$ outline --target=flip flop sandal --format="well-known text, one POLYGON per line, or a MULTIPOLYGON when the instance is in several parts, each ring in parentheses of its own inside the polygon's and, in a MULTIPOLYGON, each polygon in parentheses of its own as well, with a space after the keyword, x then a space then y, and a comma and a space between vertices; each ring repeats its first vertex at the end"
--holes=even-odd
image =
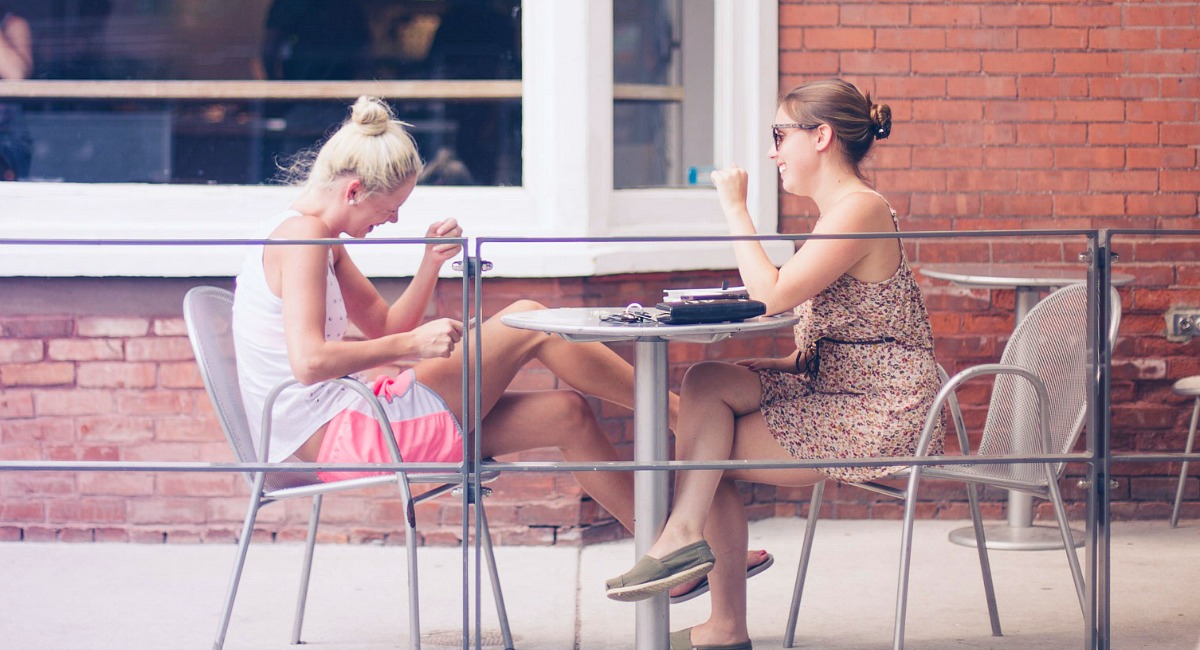
MULTIPOLYGON (((710 588, 707 576, 705 576, 690 590, 679 595, 670 597, 670 604, 676 604, 688 601, 704 594, 708 592, 710 588)), ((747 579, 755 576, 761 573, 774 564, 774 558, 770 553, 766 553, 766 559, 758 564, 751 566, 747 568, 747 579)))
POLYGON ((744 642, 730 644, 708 645, 693 645, 690 637, 692 628, 691 627, 671 633, 669 637, 670 644, 669 646, 670 650, 753 650, 752 642, 748 640, 744 642))
POLYGON ((606 582, 606 594, 608 598, 620 601, 634 601, 643 600, 677 585, 705 575, 715 566, 715 557, 706 541, 702 540, 683 547, 660 559, 644 556, 639 560, 630 571, 606 582))

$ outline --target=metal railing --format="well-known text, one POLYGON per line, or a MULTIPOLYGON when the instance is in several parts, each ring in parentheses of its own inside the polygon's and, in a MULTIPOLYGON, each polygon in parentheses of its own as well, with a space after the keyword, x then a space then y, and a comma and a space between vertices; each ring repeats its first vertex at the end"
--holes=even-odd
MULTIPOLYGON (((1086 449, 1080 453, 981 457, 902 457, 830 460, 703 462, 688 461, 575 463, 565 462, 484 462, 476 434, 474 448, 465 448, 462 464, 404 463, 404 470, 457 471, 476 493, 461 495, 464 513, 472 500, 483 498, 479 482, 470 480, 476 468, 505 472, 624 471, 664 471, 684 469, 813 468, 856 466, 1070 463, 1086 466, 1086 594, 1088 602, 1083 645, 1090 650, 1106 650, 1111 647, 1111 516, 1113 462, 1200 461, 1200 453, 1117 453, 1112 452, 1110 386, 1112 352, 1103 331, 1112 307, 1108 299, 1112 272, 1112 246, 1117 237, 1197 237, 1199 231, 1101 230, 1031 230, 1025 231, 929 232, 857 235, 855 239, 898 238, 907 241, 1032 238, 1081 239, 1085 243, 1078 253, 1087 270, 1088 304, 1089 375, 1092 379, 1086 433, 1086 449)), ((464 320, 471 314, 482 314, 489 255, 506 244, 626 244, 643 246, 747 240, 784 240, 799 243, 811 239, 848 238, 816 235, 777 235, 749 237, 476 238, 473 254, 466 254, 470 240, 453 240, 464 245, 462 304, 464 320)), ((330 467, 305 463, 280 463, 14 460, 0 459, 0 471, 143 472, 212 472, 311 471, 330 467)), ((477 538, 475 545, 463 544, 463 648, 473 639, 479 648, 481 600, 480 544, 477 538)), ((238 246, 282 243, 257 240, 8 240, 0 240, 0 252, 6 246, 238 246)), ((472 413, 474 429, 482 435, 480 376, 467 372, 472 353, 476 362, 482 364, 480 327, 472 330, 474 336, 464 336, 463 421, 472 413)), ((339 471, 392 471, 403 468, 392 463, 337 465, 339 471)), ((339 242, 357 245, 408 245, 429 243, 424 239, 376 239, 359 242, 339 242)), ((464 516, 462 526, 463 540, 470 538, 471 520, 464 516)), ((291 243, 329 244, 324 240, 317 240, 291 243)), ((476 530, 481 515, 476 511, 476 530)))

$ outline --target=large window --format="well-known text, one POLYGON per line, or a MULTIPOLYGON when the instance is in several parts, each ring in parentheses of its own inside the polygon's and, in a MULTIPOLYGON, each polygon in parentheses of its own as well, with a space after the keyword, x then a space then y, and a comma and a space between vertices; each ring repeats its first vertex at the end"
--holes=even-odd
MULTIPOLYGON (((5 4, 34 24, 36 64, 32 78, 0 82, 0 105, 16 107, 33 136, 36 160, 23 181, 0 184, 0 238, 247 238, 257 222, 286 206, 294 191, 269 183, 277 159, 316 141, 342 118, 350 101, 361 93, 385 97, 410 124, 435 175, 421 184, 403 210, 400 223, 375 231, 381 237, 418 237, 431 220, 454 215, 470 236, 587 236, 724 234, 714 191, 702 184, 710 166, 736 163, 751 171, 750 208, 764 233, 776 229, 777 179, 765 156, 777 87, 777 5, 772 0, 117 0, 10 0, 5 4)), ((140 248, 118 258, 81 255, 48 261, 42 253, 0 259, 0 275, 224 275, 236 273, 235 258, 210 248, 185 256, 140 248)), ((614 246, 557 247, 561 261, 528 256, 497 267, 498 275, 560 275, 728 267, 733 260, 721 244, 684 246, 649 259, 614 246)), ((362 263, 371 274, 403 276, 411 271, 410 261, 382 252, 362 263)))
POLYGON ((520 88, 520 67, 520 0, 226 0, 154 2, 113 0, 9 1, 10 11, 26 18, 33 32, 33 80, 54 80, 61 83, 27 86, 30 96, 5 100, 31 141, 28 166, 22 165, 22 178, 35 181, 254 184, 270 181, 281 160, 318 141, 347 115, 344 95, 360 91, 393 95, 396 110, 409 122, 426 158, 433 162, 429 183, 461 185, 521 185, 520 88), (451 96, 435 87, 385 83, 366 88, 350 81, 446 80, 462 82, 451 96), (508 97, 487 96, 506 87, 508 97), (315 82, 343 82, 325 87, 315 82))
POLYGON ((713 62, 714 0, 614 0, 614 187, 618 189, 641 187, 680 186, 704 184, 707 173, 713 167, 713 62))

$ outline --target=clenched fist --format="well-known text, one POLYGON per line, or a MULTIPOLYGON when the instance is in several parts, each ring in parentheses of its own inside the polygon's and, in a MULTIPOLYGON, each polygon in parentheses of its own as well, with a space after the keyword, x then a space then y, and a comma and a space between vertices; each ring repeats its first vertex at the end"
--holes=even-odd
POLYGON ((423 324, 412 330, 411 334, 415 353, 418 358, 449 357, 454 350, 456 343, 462 339, 462 322, 453 319, 443 318, 423 324))
MULTIPOLYGON (((427 230, 425 238, 458 238, 462 236, 462 230, 455 219, 451 218, 431 224, 427 230)), ((426 245, 426 256, 440 264, 457 256, 460 252, 462 247, 458 244, 431 244, 426 245)))
POLYGON ((722 209, 728 214, 744 209, 747 201, 748 174, 745 170, 734 165, 725 169, 712 171, 710 176, 714 186, 716 188, 722 209))

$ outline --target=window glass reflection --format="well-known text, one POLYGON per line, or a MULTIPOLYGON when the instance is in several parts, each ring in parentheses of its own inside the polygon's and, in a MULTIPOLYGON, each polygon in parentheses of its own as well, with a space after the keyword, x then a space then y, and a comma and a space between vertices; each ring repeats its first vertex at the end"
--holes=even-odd
POLYGON ((617 86, 614 101, 614 187, 618 189, 644 187, 681 186, 703 182, 712 164, 713 146, 713 90, 714 0, 614 0, 614 82, 617 86), (641 86, 624 94, 621 84, 641 86))
MULTIPOLYGON (((84 182, 262 183, 274 177, 275 161, 313 144, 345 118, 351 98, 332 98, 347 92, 314 85, 292 100, 273 97, 222 99, 219 85, 206 93, 202 81, 253 80, 295 82, 374 80, 519 80, 521 76, 520 0, 37 0, 0 0, 0 6, 28 21, 33 37, 31 80, 197 81, 196 95, 161 101, 144 89, 97 90, 95 97, 54 98, 0 93, 0 126, 17 123, 31 138, 31 160, 19 177, 84 182)), ((510 99, 472 98, 468 87, 465 99, 391 99, 402 119, 412 123, 424 158, 440 176, 429 180, 449 184, 514 185, 521 184, 521 110, 519 87, 510 99)))

